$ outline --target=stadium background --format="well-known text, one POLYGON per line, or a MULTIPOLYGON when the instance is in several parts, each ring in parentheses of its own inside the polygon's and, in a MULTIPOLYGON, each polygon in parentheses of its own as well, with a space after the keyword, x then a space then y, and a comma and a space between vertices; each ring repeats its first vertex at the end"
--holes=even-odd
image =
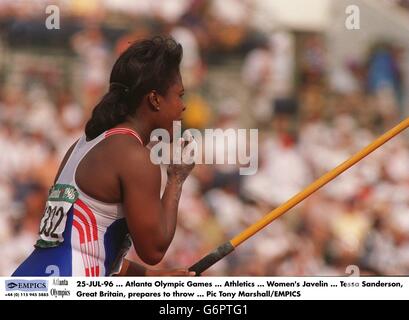
MULTIPOLYGON (((240 0, 165 0, 145 1, 105 0, 42 1, 0 0, 0 275, 8 275, 31 252, 36 236, 45 198, 65 151, 80 134, 92 108, 106 90, 110 69, 119 52, 131 41, 158 33, 171 33, 184 48, 183 72, 188 110, 183 123, 185 128, 259 128, 259 169, 255 176, 239 176, 237 166, 198 165, 185 185, 181 201, 176 236, 160 267, 189 266, 218 245, 229 239, 395 124, 407 114, 408 101, 409 0, 290 0, 258 1, 240 0), (61 17, 60 30, 45 29, 45 8, 49 3, 58 5, 61 17), (346 30, 346 8, 351 3, 360 8, 360 30, 346 30)), ((266 228, 208 271, 207 275, 344 275, 348 265, 358 265, 362 274, 389 275, 407 274, 409 270, 409 149, 407 134, 403 133, 266 228)))

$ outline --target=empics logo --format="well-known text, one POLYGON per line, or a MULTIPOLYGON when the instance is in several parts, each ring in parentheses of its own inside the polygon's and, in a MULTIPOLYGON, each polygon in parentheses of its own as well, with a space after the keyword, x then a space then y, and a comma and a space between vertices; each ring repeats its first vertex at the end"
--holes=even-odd
POLYGON ((20 291, 29 292, 44 291, 48 291, 48 281, 44 280, 30 280, 15 279, 11 280, 6 280, 5 283, 5 290, 8 291, 20 291))

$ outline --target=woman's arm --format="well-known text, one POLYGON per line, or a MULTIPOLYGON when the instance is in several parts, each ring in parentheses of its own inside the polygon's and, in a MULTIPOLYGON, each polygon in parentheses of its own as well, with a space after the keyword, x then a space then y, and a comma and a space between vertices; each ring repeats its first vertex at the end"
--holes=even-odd
POLYGON ((127 259, 124 259, 123 262, 122 267, 119 273, 116 274, 116 276, 144 276, 146 275, 146 271, 147 269, 141 265, 131 261, 127 259))
POLYGON ((174 236, 176 226, 178 206, 183 184, 186 178, 194 165, 170 165, 168 171, 168 181, 162 199, 160 197, 161 174, 159 166, 152 163, 150 159, 149 150, 141 147, 137 147, 133 146, 122 153, 122 163, 119 177, 121 189, 123 207, 128 226, 136 252, 145 263, 152 265, 159 263, 165 254, 174 236))
POLYGON ((148 269, 137 263, 126 259, 124 259, 123 264, 121 270, 116 276, 194 276, 196 272, 189 272, 188 270, 184 269, 161 270, 148 269))

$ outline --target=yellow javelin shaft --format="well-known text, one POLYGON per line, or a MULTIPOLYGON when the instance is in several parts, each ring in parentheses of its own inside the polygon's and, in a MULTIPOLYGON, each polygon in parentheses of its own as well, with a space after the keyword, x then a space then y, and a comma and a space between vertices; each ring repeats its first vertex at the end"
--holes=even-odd
POLYGON ((235 248, 243 242, 255 234, 263 228, 295 206, 313 193, 345 171, 382 145, 408 127, 409 127, 409 117, 385 133, 370 144, 355 154, 347 160, 335 168, 325 174, 308 186, 303 190, 269 213, 257 222, 252 225, 230 240, 231 245, 235 248))
POLYGON ((190 267, 189 270, 195 272, 199 275, 227 255, 233 251, 236 247, 259 231, 277 218, 285 213, 326 184, 355 164, 382 145, 405 129, 409 126, 409 117, 378 138, 366 147, 335 168, 324 175, 308 186, 303 190, 294 196, 286 202, 269 213, 264 217, 246 229, 229 241, 224 243, 190 267))

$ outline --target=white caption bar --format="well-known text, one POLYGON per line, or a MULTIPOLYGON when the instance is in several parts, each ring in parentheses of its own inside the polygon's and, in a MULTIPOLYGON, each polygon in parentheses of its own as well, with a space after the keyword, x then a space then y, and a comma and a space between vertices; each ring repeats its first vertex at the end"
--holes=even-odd
POLYGON ((72 300, 86 299, 99 300, 237 300, 274 300, 291 299, 330 300, 363 299, 367 300, 388 299, 409 299, 409 278, 403 277, 273 277, 133 277, 113 277, 91 278, 80 277, 70 278, 21 278, 1 277, 0 294, 0 299, 43 300, 67 299, 72 300))

